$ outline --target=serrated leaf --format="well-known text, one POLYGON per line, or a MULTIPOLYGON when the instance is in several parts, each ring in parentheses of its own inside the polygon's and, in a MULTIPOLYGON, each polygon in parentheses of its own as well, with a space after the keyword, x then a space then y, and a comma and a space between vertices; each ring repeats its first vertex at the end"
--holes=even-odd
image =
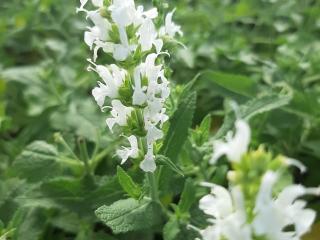
POLYGON ((96 210, 95 212, 98 218, 111 228, 114 233, 124 233, 130 231, 134 231, 146 229, 150 228, 158 224, 161 219, 159 211, 160 207, 154 202, 150 200, 144 199, 140 201, 131 198, 127 199, 118 201, 109 206, 104 205, 96 210))
POLYGON ((170 126, 167 134, 162 148, 160 152, 164 155, 169 158, 174 162, 177 158, 187 138, 188 134, 188 130, 191 126, 194 113, 195 109, 196 99, 196 92, 188 92, 182 94, 183 98, 181 99, 177 110, 174 114, 170 121, 170 126))
POLYGON ((108 179, 94 182, 89 177, 85 177, 81 179, 77 179, 68 177, 61 177, 53 179, 46 182, 41 185, 41 192, 44 199, 50 200, 49 204, 57 208, 61 208, 73 211, 74 212, 81 216, 92 216, 94 210, 103 204, 110 204, 118 200, 123 196, 123 192, 116 178, 108 179))
POLYGON ((156 163, 157 161, 158 165, 162 165, 166 166, 172 170, 173 171, 177 173, 182 176, 184 176, 184 174, 182 170, 167 157, 166 157, 162 155, 157 155, 156 159, 156 163))
MULTIPOLYGON (((264 96, 260 98, 257 98, 247 102, 246 104, 240 106, 239 113, 241 118, 248 120, 257 115, 266 112, 279 108, 280 108, 290 103, 291 97, 292 96, 284 96, 272 94, 273 95, 264 96)), ((219 130, 214 137, 215 139, 223 137, 229 130, 233 128, 235 120, 235 118, 234 113, 230 113, 226 115, 226 116, 223 124, 219 130)))
POLYGON ((212 83, 220 87, 229 92, 238 94, 242 96, 248 97, 252 97, 256 94, 257 84, 255 81, 250 78, 245 76, 215 71, 206 71, 200 75, 199 80, 200 81, 207 83, 212 83))
POLYGON ((178 219, 177 219, 175 215, 172 215, 169 220, 166 224, 163 229, 163 236, 164 240, 191 240, 198 239, 199 235, 196 231, 190 229, 189 227, 189 230, 186 224, 184 224, 180 223, 178 219))
POLYGON ((39 239, 42 234, 43 234, 47 220, 48 219, 43 209, 37 208, 33 208, 29 209, 25 208, 19 208, 9 225, 9 227, 15 229, 12 239, 14 240, 18 240, 22 239, 27 240, 32 240, 39 239))
POLYGON ((171 217, 170 219, 165 225, 163 229, 163 234, 164 240, 176 240, 180 232, 180 228, 178 220, 174 217, 171 217))
POLYGON ((142 192, 141 189, 125 171, 119 166, 117 168, 117 177, 120 184, 124 191, 131 197, 137 199, 140 197, 142 192))
POLYGON ((212 123, 211 116, 209 113, 202 121, 200 125, 194 130, 192 130, 192 137, 195 143, 199 146, 203 145, 204 143, 208 141, 210 133, 211 123, 212 123))
POLYGON ((284 106, 290 103, 290 102, 292 98, 291 96, 281 95, 277 95, 273 94, 271 95, 265 96, 260 98, 254 99, 250 101, 245 104, 240 108, 241 116, 242 117, 247 120, 259 114, 273 110, 284 106))
POLYGON ((36 141, 27 146, 23 151, 16 159, 13 164, 12 168, 14 173, 18 175, 19 177, 26 178, 28 181, 35 182, 50 178, 56 175, 60 172, 60 167, 56 160, 57 155, 58 155, 57 151, 55 147, 43 141, 36 141))
POLYGON ((182 193, 181 196, 178 206, 181 213, 188 213, 189 211, 189 210, 196 199, 196 191, 195 186, 192 179, 188 178, 185 182, 184 188, 182 193))

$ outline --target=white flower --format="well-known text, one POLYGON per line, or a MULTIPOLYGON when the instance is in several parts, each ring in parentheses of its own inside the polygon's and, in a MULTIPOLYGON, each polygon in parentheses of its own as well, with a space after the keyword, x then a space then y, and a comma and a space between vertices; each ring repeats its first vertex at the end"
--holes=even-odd
POLYGON ((251 240, 251 233, 249 225, 246 224, 246 217, 244 207, 244 201, 242 193, 239 188, 234 187, 231 191, 231 195, 228 190, 220 186, 212 184, 211 187, 211 193, 205 196, 200 200, 199 207, 208 215, 213 216, 208 221, 212 224, 205 229, 200 231, 201 236, 205 240, 219 240, 223 238, 230 240, 251 240))
POLYGON ((155 142, 163 137, 163 132, 154 125, 148 122, 145 122, 146 126, 147 134, 147 142, 150 146, 151 145, 155 142))
POLYGON ((156 170, 155 157, 153 153, 153 146, 148 146, 148 150, 146 155, 145 156, 144 160, 140 163, 140 167, 143 171, 148 172, 154 172, 156 170))
POLYGON ((112 118, 108 118, 106 121, 106 123, 110 130, 112 131, 114 125, 117 124, 120 126, 125 126, 127 123, 127 119, 128 117, 131 113, 133 109, 134 108, 124 106, 121 102, 120 100, 114 100, 110 103, 112 104, 112 108, 111 112, 112 118))
POLYGON ((120 44, 115 44, 114 46, 113 55, 114 59, 118 61, 122 61, 126 60, 130 53, 136 49, 136 45, 131 45, 130 46, 125 28, 125 27, 120 26, 119 28, 120 44))
POLYGON ((139 66, 135 68, 134 73, 134 91, 132 99, 134 105, 142 105, 146 102, 147 98, 145 91, 147 89, 146 85, 145 87, 142 87, 141 78, 141 67, 139 66))
POLYGON ((210 163, 213 164, 218 160, 221 156, 226 155, 229 160, 232 161, 239 162, 243 154, 247 152, 248 147, 250 140, 250 135, 251 135, 249 126, 248 125, 244 120, 237 120, 235 124, 236 130, 236 131, 233 137, 231 132, 228 133, 226 137, 226 142, 219 140, 214 142, 213 146, 214 150, 214 152, 211 160, 210 163))
POLYGON ((168 83, 164 76, 163 77, 162 65, 155 65, 155 61, 158 55, 159 54, 150 54, 146 57, 146 61, 141 64, 135 68, 134 75, 134 79, 135 87, 134 85, 133 104, 136 105, 143 105, 146 101, 154 98, 156 93, 161 93, 161 97, 167 97, 166 93, 168 92, 168 83), (148 81, 147 86, 142 86, 141 79, 144 78, 148 81), (158 82, 159 78, 161 79, 161 83, 158 82))
POLYGON ((128 26, 132 24, 136 18, 137 14, 137 11, 133 0, 114 0, 112 5, 110 5, 109 10, 111 11, 111 15, 112 19, 118 26, 119 27, 124 27, 128 26))
POLYGON ((92 0, 93 5, 97 7, 103 7, 103 0, 92 0))
POLYGON ((122 147, 124 148, 117 151, 118 156, 122 159, 121 164, 125 163, 129 157, 133 158, 137 158, 138 156, 139 149, 138 148, 137 138, 133 135, 132 135, 128 137, 128 140, 130 144, 130 148, 122 147))
POLYGON ((306 166, 299 161, 295 159, 286 157, 284 157, 284 163, 289 166, 294 166, 298 168, 302 173, 305 173, 307 169, 306 166))
POLYGON ((114 0, 112 5, 109 8, 113 21, 119 26, 125 27, 130 25, 133 24, 134 26, 138 26, 142 24, 142 22, 146 19, 153 19, 157 17, 158 16, 158 12, 156 8, 153 8, 147 11, 144 11, 143 6, 139 6, 136 8, 133 0, 114 0))
POLYGON ((306 203, 304 200, 297 200, 297 198, 307 194, 320 194, 320 189, 309 189, 299 185, 291 185, 284 188, 276 198, 273 197, 272 192, 272 188, 278 179, 278 175, 270 170, 263 177, 259 192, 256 199, 255 213, 256 215, 252 225, 256 234, 260 236, 265 236, 269 239, 276 240, 285 240, 300 239, 305 233, 309 231, 311 226, 315 219, 315 211, 309 209, 305 209, 306 203), (290 226, 294 226, 294 229, 286 231, 285 228, 290 226))
POLYGON ((165 114, 166 109, 163 106, 163 100, 158 98, 154 98, 154 99, 148 101, 148 105, 144 110, 144 114, 145 122, 147 122, 147 121, 153 124, 153 125, 157 125, 159 123, 161 125, 168 120, 169 117, 165 114))
POLYGON ((173 15, 175 11, 174 9, 173 11, 167 14, 165 20, 165 26, 160 29, 160 34, 161 36, 166 35, 173 37, 178 33, 179 35, 183 35, 182 31, 181 30, 181 26, 175 24, 172 20, 173 15))
POLYGON ((88 68, 97 72, 104 82, 105 83, 98 82, 99 87, 95 87, 92 92, 92 94, 94 97, 97 103, 100 107, 100 109, 103 105, 106 97, 113 98, 111 99, 118 97, 118 91, 120 87, 124 82, 126 75, 126 71, 113 64, 110 65, 108 69, 107 67, 100 65, 95 65, 92 61, 88 60, 96 67, 94 68, 90 67, 88 68))
MULTIPOLYGON (((82 11, 87 12, 87 10, 83 8, 85 7, 84 6, 87 4, 88 0, 80 0, 80 8, 77 8, 77 12, 82 11)), ((103 5, 103 0, 93 0, 91 1, 94 6, 98 7, 102 7, 103 5)))
POLYGON ((161 50, 163 45, 163 41, 161 39, 157 39, 158 33, 155 28, 153 21, 151 19, 147 18, 148 19, 145 19, 138 30, 137 35, 138 37, 139 35, 139 42, 141 46, 142 51, 149 51, 152 47, 154 45, 157 53, 160 53, 161 50))
POLYGON ((106 41, 109 37, 109 30, 111 29, 111 25, 108 20, 102 17, 98 11, 88 11, 87 14, 87 18, 88 18, 94 23, 94 27, 88 27, 89 31, 86 31, 84 35, 84 39, 86 44, 92 49, 94 43, 101 41, 106 41))

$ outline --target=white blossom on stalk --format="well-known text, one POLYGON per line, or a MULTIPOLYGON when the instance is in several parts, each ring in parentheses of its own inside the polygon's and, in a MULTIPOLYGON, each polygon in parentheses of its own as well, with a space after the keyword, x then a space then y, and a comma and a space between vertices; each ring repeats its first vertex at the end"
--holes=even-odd
POLYGON ((146 19, 141 25, 137 33, 137 36, 139 36, 139 42, 141 46, 142 51, 149 51, 152 47, 154 45, 157 53, 160 53, 161 50, 163 45, 163 41, 162 40, 157 38, 158 37, 158 33, 155 28, 154 24, 151 19, 146 19))
POLYGON ((133 108, 124 106, 121 102, 120 100, 114 100, 110 103, 112 104, 112 108, 111 113, 112 117, 107 119, 106 121, 107 125, 112 132, 112 130, 114 125, 117 124, 120 126, 125 126, 127 123, 127 119, 133 110, 133 108))
POLYGON ((226 137, 226 141, 218 140, 213 143, 214 152, 210 162, 212 164, 214 164, 221 156, 226 155, 229 160, 232 161, 236 162, 240 161, 241 158, 243 154, 247 152, 248 146, 250 141, 250 137, 251 133, 249 125, 243 120, 237 120, 235 124, 236 130, 234 136, 232 136, 232 132, 228 132, 227 136, 226 137))
POLYGON ((183 35, 182 31, 180 26, 175 24, 172 20, 173 15, 175 11, 174 9, 173 11, 167 14, 165 20, 165 26, 163 26, 160 30, 160 35, 162 36, 167 35, 172 38, 177 34, 182 35, 183 35))
POLYGON ((138 152, 139 152, 137 140, 136 136, 132 135, 128 137, 128 140, 130 144, 130 148, 124 147, 122 148, 124 149, 119 149, 117 152, 118 155, 121 159, 122 160, 121 163, 122 164, 127 161, 127 160, 129 157, 133 158, 137 158, 138 156, 138 152))
POLYGON ((154 172, 156 170, 155 157, 153 151, 153 146, 148 146, 148 149, 146 154, 143 160, 140 164, 140 167, 143 171, 148 172, 154 172))
POLYGON ((92 27, 86 27, 90 30, 85 32, 84 37, 85 42, 90 48, 91 49, 93 48, 93 44, 100 41, 102 42, 107 40, 109 37, 109 30, 111 29, 111 25, 108 20, 102 17, 98 11, 88 11, 87 14, 87 18, 88 18, 93 22, 94 26, 92 27))
POLYGON ((306 188, 301 185, 290 185, 283 189, 276 198, 273 197, 272 190, 274 185, 278 179, 278 175, 270 170, 263 177, 259 192, 256 199, 255 214, 256 214, 252 226, 257 236, 265 236, 269 239, 276 240, 299 240, 306 233, 310 230, 311 226, 315 219, 316 215, 315 211, 310 209, 305 209, 306 201, 297 199, 307 194, 313 194, 320 195, 320 188, 306 188), (290 226, 294 226, 294 228, 286 231, 285 228, 290 226))
POLYGON ((246 225, 246 217, 244 205, 244 199, 241 191, 239 187, 234 187, 231 191, 231 193, 226 189, 220 186, 211 183, 211 193, 207 195, 200 199, 199 208, 212 218, 209 218, 210 225, 205 229, 200 231, 203 240, 218 240, 222 239, 235 240, 251 240, 251 232, 250 225, 246 225))
POLYGON ((119 97, 118 96, 118 91, 120 87, 124 82, 127 72, 123 69, 119 68, 116 64, 112 64, 108 67, 101 65, 97 65, 93 63, 93 62, 89 60, 95 67, 96 68, 90 67, 87 69, 96 71, 104 83, 100 82, 98 82, 99 87, 95 87, 92 91, 92 94, 100 107, 101 109, 104 104, 106 96, 112 99, 119 97))

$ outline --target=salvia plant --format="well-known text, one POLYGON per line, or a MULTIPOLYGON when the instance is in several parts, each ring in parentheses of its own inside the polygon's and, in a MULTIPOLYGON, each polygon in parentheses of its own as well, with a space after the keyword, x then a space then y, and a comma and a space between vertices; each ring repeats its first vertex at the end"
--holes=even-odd
MULTIPOLYGON (((318 132, 319 115, 313 112, 312 103, 318 104, 319 98, 312 89, 307 88, 308 97, 298 90, 300 85, 317 82, 319 75, 307 78, 301 84, 276 80, 293 72, 298 75, 311 66, 299 59, 299 71, 294 72, 292 65, 302 51, 316 63, 316 57, 306 50, 295 46, 298 36, 282 36, 277 42, 280 46, 274 53, 274 62, 268 61, 265 53, 253 54, 245 43, 247 35, 230 43, 228 37, 243 25, 260 33, 270 25, 268 11, 275 11, 277 16, 290 9, 292 26, 299 26, 303 22, 299 4, 287 3, 276 8, 278 0, 240 1, 169 1, 160 0, 146 1, 122 0, 80 0, 79 4, 68 9, 62 2, 57 9, 51 1, 30 1, 30 12, 38 3, 44 15, 34 19, 45 19, 31 26, 46 26, 44 35, 49 36, 59 28, 66 44, 56 39, 50 39, 40 48, 41 64, 33 66, 0 70, 0 135, 5 137, 1 140, 0 167, 0 240, 74 239, 79 240, 159 240, 316 240, 320 238, 318 219, 320 188, 316 177, 302 185, 302 178, 315 171, 303 158, 317 158, 319 141, 313 138, 318 132), (241 73, 250 72, 255 79, 262 77, 263 83, 259 84, 244 75, 226 73, 210 70, 202 71, 207 64, 216 64, 218 69, 234 68, 241 73), (8 103, 13 117, 5 116, 7 103, 2 105, 2 78, 8 82, 8 96, 17 98, 17 104, 8 103), (61 13, 60 20, 52 18, 56 9, 61 13), (80 29, 84 31, 81 42, 76 40, 78 36, 80 29), (202 16, 190 12, 200 7, 202 16), (195 32, 195 23, 197 31, 204 31, 200 38, 195 32), (249 14, 256 6, 261 12, 249 14), (293 130, 299 140, 289 136, 293 130), (291 58, 293 62, 286 64, 284 58, 291 58), (290 43, 294 45, 293 51, 288 51, 290 43), (178 83, 174 78, 183 79, 183 84, 178 83), (263 8, 271 4, 273 9, 263 8), (225 8, 229 14, 222 15, 225 8), (76 74, 75 67, 81 69, 76 74)), ((280 33, 293 28, 281 18, 271 25, 280 33)), ((256 49, 270 40, 255 38, 256 49)), ((28 23, 19 18, 14 20, 17 27, 28 23)), ((29 35, 27 29, 12 31, 11 37, 23 30, 29 35)), ((311 47, 319 48, 317 40, 311 47)))

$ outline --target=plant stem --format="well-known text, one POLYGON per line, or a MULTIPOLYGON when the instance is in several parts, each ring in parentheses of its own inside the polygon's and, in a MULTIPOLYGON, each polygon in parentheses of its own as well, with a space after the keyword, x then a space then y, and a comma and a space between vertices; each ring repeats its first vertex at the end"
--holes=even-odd
POLYGON ((83 160, 86 171, 88 175, 91 175, 91 169, 89 163, 89 157, 87 149, 86 143, 84 139, 79 139, 78 142, 80 151, 81 159, 83 160))
POLYGON ((155 174, 153 173, 148 172, 147 174, 146 172, 149 183, 150 189, 150 196, 152 200, 156 202, 160 202, 158 192, 158 186, 155 176, 155 174))

